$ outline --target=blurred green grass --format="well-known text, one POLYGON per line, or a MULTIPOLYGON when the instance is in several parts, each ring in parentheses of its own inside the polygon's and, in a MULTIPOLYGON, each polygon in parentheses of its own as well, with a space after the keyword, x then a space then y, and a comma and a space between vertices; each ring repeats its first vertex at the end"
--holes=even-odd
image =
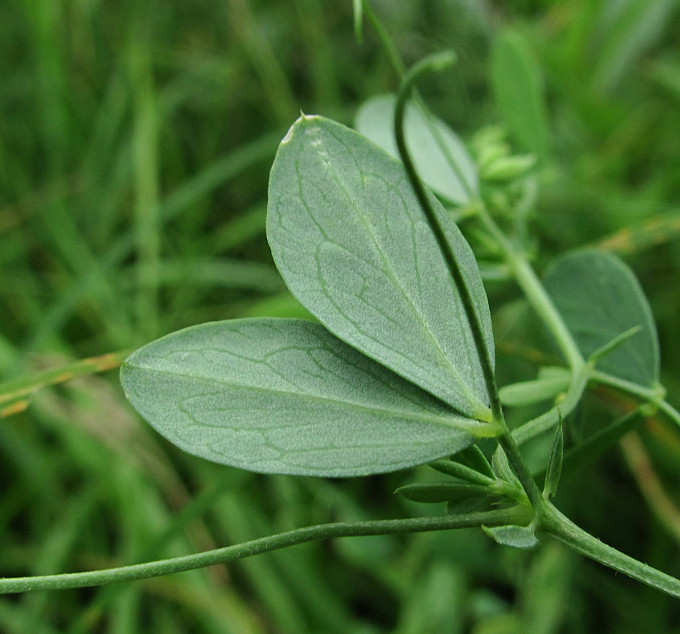
MULTIPOLYGON (((300 111, 321 113, 349 124, 361 100, 394 89, 398 81, 368 24, 362 45, 353 39, 351 2, 311 0, 160 3, 11 0, 0 7, 0 382, 105 353, 132 348, 188 324, 240 316, 304 314, 279 281, 263 237, 268 171, 278 142, 300 111)), ((405 3, 375 2, 375 9, 408 64, 441 47, 454 47, 461 59, 454 73, 432 79, 424 89, 435 111, 467 139, 481 125, 502 123, 489 82, 489 50, 509 26, 538 61, 547 98, 552 163, 541 183, 533 227, 539 271, 555 255, 586 244, 602 244, 622 255, 639 276, 658 320, 663 360, 663 380, 676 407, 680 385, 680 249, 680 40, 680 12, 677 0, 470 2, 463 0, 421 0, 405 3)), ((122 586, 0 598, 0 632, 399 632, 674 632, 680 609, 669 599, 573 556, 554 543, 528 554, 499 548, 477 531, 458 533, 358 539, 303 546, 231 565, 122 586)), ((36 394, 26 411, 0 420, 0 576, 72 571, 170 556, 231 543, 310 523, 433 512, 395 498, 391 492, 410 477, 427 478, 426 470, 338 482, 301 478, 263 477, 205 463, 171 448, 137 419, 112 373, 70 381, 36 394)), ((680 574, 679 545, 652 516, 621 456, 614 450, 596 468, 565 483, 557 503, 598 536, 652 564, 680 574)), ((515 289, 489 285, 499 334, 499 376, 521 378, 536 367, 502 349, 515 341, 515 289)), ((641 433, 674 502, 679 481, 677 429, 641 433)), ((595 426, 612 414, 592 397, 579 415, 595 426)))

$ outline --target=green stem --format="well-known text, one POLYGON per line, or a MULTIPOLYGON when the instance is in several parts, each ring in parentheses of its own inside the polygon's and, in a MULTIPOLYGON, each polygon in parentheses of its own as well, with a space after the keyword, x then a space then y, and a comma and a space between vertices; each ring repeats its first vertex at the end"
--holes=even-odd
POLYGON ((449 51, 433 55, 422 60, 408 71, 402 82, 395 105, 394 124, 395 138, 400 157, 404 165, 411 185, 437 242, 461 299, 478 353, 490 403, 492 416, 495 421, 503 421, 503 414, 496 384, 491 352, 488 348, 476 310, 468 287, 446 235, 439 216, 434 210, 424 186, 417 173, 406 145, 404 125, 406 102, 416 81, 425 73, 434 70, 440 70, 449 66, 455 61, 455 55, 449 51))
POLYGON ((578 552, 598 562, 665 593, 680 598, 680 580, 662 572, 627 555, 605 544, 579 527, 557 510, 554 506, 546 503, 542 509, 540 528, 546 533, 578 552))
POLYGON ((583 441, 564 453, 562 473, 563 477, 580 470, 592 463, 602 454, 629 432, 638 427, 645 418, 642 407, 639 407, 609 425, 588 437, 583 441))
POLYGON ((411 185, 438 244, 463 305, 480 361, 494 422, 498 424, 501 430, 498 440, 506 454, 511 466, 519 479, 530 501, 535 505, 540 500, 541 495, 535 481, 526 466, 517 446, 506 425, 495 379, 495 373, 491 353, 484 336, 481 322, 465 279, 443 228, 440 217, 436 213, 423 184, 416 171, 406 145, 404 123, 406 102, 416 81, 426 72, 446 68, 455 61, 455 55, 448 51, 424 59, 409 70, 402 81, 395 107, 394 124, 396 144, 411 185))
MULTIPOLYGON (((417 174, 405 144, 404 119, 406 100, 416 80, 426 71, 441 68, 453 62, 453 58, 450 54, 428 57, 408 71, 402 83, 395 107, 395 133, 397 146, 411 184, 436 239, 462 301, 480 359, 490 400, 493 419, 503 429, 498 439, 511 467, 519 479, 532 505, 533 522, 541 529, 575 550, 631 577, 674 596, 680 597, 680 581, 648 566, 604 544, 578 527, 543 498, 521 455, 518 445, 506 425, 497 391, 491 354, 484 339, 480 320, 472 301, 471 296, 439 219, 417 174)), ((581 397, 594 364, 585 362, 574 340, 557 310, 524 257, 518 254, 487 213, 484 207, 480 204, 480 216, 505 252, 507 260, 527 298, 553 334, 572 371, 572 379, 569 392, 557 411, 558 419, 562 406, 574 407, 581 397)), ((523 428, 521 436, 532 437, 552 424, 552 411, 523 428)))
POLYGON ((574 410, 580 401, 586 388, 592 367, 584 363, 572 375, 571 383, 565 395, 554 407, 532 420, 513 430, 512 435, 515 441, 520 445, 538 436, 554 427, 559 420, 560 416, 565 417, 574 410))
POLYGON ((500 526, 509 524, 524 525, 531 520, 529 509, 522 505, 512 508, 460 515, 371 521, 348 523, 332 523, 306 527, 222 548, 180 557, 103 570, 42 576, 10 578, 0 578, 0 594, 40 590, 48 590, 91 587, 110 583, 143 579, 220 564, 308 542, 340 537, 382 535, 443 530, 483 526, 500 526))
MULTIPOLYGON (((471 200, 477 197, 462 171, 460 166, 451 153, 449 147, 444 140, 440 129, 434 122, 433 117, 426 104, 414 89, 414 98, 420 107, 429 130, 443 155, 454 172, 459 182, 471 200)), ((404 64, 389 34, 374 14, 371 6, 367 0, 363 0, 364 12, 370 21, 386 51, 393 67, 400 79, 404 78, 406 72, 404 64)))
POLYGON ((517 282, 530 304, 550 331, 564 356, 570 368, 574 371, 581 369, 585 362, 572 336, 563 320, 534 271, 527 261, 523 254, 518 252, 493 220, 481 202, 478 209, 479 218, 496 241, 503 252, 507 263, 517 282))
POLYGON ((392 65, 400 78, 403 78, 405 73, 405 67, 395 46, 389 34, 382 24, 377 18, 368 0, 362 0, 364 13, 375 30, 383 46, 387 52, 389 58, 392 65))
POLYGON ((526 494, 534 509, 538 509, 542 502, 542 495, 533 476, 527 467, 525 462, 521 455, 519 448, 506 425, 505 431, 498 438, 499 443, 505 453, 511 467, 518 478, 526 494))
POLYGON ((76 378, 90 375, 119 367, 132 350, 123 350, 76 361, 71 363, 32 374, 27 377, 23 377, 0 383, 0 417, 11 414, 13 407, 17 412, 28 406, 29 399, 38 391, 47 387, 62 384, 76 378))
POLYGON ((677 410, 663 398, 663 388, 648 388, 597 370, 593 370, 590 374, 590 379, 603 385, 609 386, 636 397, 656 407, 665 414, 668 419, 680 426, 680 412, 677 410))

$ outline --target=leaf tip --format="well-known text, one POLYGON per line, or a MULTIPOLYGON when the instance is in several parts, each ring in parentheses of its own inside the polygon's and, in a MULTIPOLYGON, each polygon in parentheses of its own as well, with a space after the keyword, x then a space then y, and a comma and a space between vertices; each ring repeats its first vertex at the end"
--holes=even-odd
POLYGON ((281 142, 281 145, 284 145, 290 142, 292 139, 296 128, 299 126, 314 122, 319 119, 320 119, 320 115, 307 115, 301 109, 299 118, 297 119, 289 129, 284 137, 281 142))

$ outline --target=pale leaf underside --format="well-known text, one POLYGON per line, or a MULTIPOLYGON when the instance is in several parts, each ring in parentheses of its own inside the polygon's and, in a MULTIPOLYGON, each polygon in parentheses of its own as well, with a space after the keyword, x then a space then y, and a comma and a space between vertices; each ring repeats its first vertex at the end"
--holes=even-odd
MULTIPOLYGON (((303 116, 296 122, 280 146, 271 174, 267 226, 267 234, 276 264, 292 293, 336 336, 471 417, 487 417, 489 401, 480 360, 461 299, 452 282, 446 264, 410 186, 402 165, 356 132, 324 118, 303 116)), ((475 259, 467 243, 436 199, 432 197, 481 319, 487 346, 494 352, 488 304, 475 259)))
POLYGON ((645 386, 650 386, 658 381, 660 360, 657 333, 651 309, 637 280, 631 270, 616 256, 602 251, 590 249, 569 254, 559 259, 547 272, 544 282, 547 291, 575 339, 580 350, 586 358, 622 334, 637 326, 640 330, 603 357, 597 363, 597 368, 614 376, 645 386))
POLYGON ((204 324, 168 335, 134 352, 122 367, 121 379, 126 395, 136 409, 167 439, 188 452, 213 461, 253 471, 337 477, 363 475, 401 469, 457 452, 475 440, 468 430, 478 425, 337 339, 318 323, 284 319, 249 319, 204 324))

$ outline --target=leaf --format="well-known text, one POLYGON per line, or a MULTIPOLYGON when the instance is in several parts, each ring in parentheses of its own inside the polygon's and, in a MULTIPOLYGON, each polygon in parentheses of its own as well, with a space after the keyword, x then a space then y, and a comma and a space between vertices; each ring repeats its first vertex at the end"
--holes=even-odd
POLYGON ((422 503, 460 502, 479 497, 490 496, 490 487, 466 483, 452 482, 443 482, 439 483, 430 483, 426 484, 416 483, 405 485, 394 491, 411 501, 422 503))
POLYGON ((498 446, 492 456, 491 466, 496 477, 512 485, 521 490, 522 488, 520 483, 512 469, 506 455, 501 446, 498 446))
POLYGON ((491 78, 497 106, 509 132, 524 151, 533 152, 540 160, 547 160, 549 151, 549 128, 540 69, 522 35, 516 31, 507 29, 494 41, 491 53, 491 78))
MULTIPOLYGON (((471 196, 479 196, 479 186, 477 168, 465 146, 455 133, 442 121, 425 113, 416 104, 408 103, 405 117, 405 130, 406 142, 419 175, 434 192, 453 203, 463 204, 469 202, 471 196)), ((366 101, 357 112, 355 126, 358 131, 394 157, 399 158, 394 133, 394 113, 396 99, 394 95, 382 95, 366 101)))
POLYGON ((528 405, 555 398, 559 394, 567 390, 570 384, 571 372, 564 368, 552 368, 556 370, 544 374, 533 380, 515 383, 502 387, 499 391, 499 396, 503 404, 509 406, 519 406, 528 405))
POLYGON ((564 437, 561 416, 555 434, 547 467, 544 486, 544 495, 547 497, 556 495, 561 475, 562 470, 564 447, 564 437))
POLYGON ((616 256, 598 250, 585 250, 567 255, 556 262, 546 274, 544 281, 545 287, 575 340, 584 357, 588 357, 626 331, 639 327, 638 331, 597 361, 597 369, 617 377, 647 387, 657 383, 659 376, 660 357, 656 330, 651 310, 640 286, 631 270, 616 256))
POLYGON ((593 30, 594 47, 592 74, 593 87, 599 92, 605 94, 612 92, 643 55, 647 51, 659 43, 672 25, 671 15, 677 8, 677 2, 673 0, 648 0, 642 3, 635 0, 619 0, 617 1, 604 3, 598 22, 593 30))
MULTIPOLYGON (((402 165, 356 132, 324 118, 303 116, 294 124, 279 148, 270 177, 267 233, 274 260, 290 290, 307 309, 336 336, 470 417, 490 420, 489 401, 480 360, 464 308, 430 228, 413 193, 402 165)), ((431 197, 465 278, 481 321, 486 343, 493 357, 493 338, 487 299, 472 251, 435 197, 431 197)))
POLYGON ((434 460, 467 447, 474 439, 466 430, 471 421, 455 413, 443 403, 341 342, 319 324, 291 319, 244 319, 206 324, 181 330, 151 343, 133 353, 121 367, 121 381, 130 402, 159 433, 185 451, 212 461, 258 472, 338 477, 387 472, 434 460))
POLYGON ((513 547, 521 549, 530 549, 536 546, 539 542, 535 534, 535 529, 532 525, 525 527, 509 525, 508 526, 492 527, 483 526, 483 530, 495 541, 501 545, 513 547))
POLYGON ((452 459, 482 474, 491 478, 496 477, 486 457, 477 445, 471 445, 471 446, 453 456, 452 459))

